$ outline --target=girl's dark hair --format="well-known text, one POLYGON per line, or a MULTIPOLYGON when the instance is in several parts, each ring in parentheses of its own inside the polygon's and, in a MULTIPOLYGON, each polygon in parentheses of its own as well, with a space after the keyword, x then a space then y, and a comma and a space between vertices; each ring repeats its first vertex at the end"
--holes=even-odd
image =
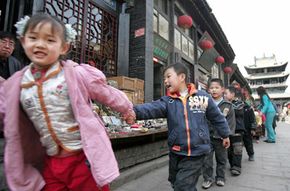
POLYGON ((213 78, 209 80, 208 86, 212 85, 211 84, 211 83, 216 82, 217 83, 222 87, 224 87, 223 81, 221 79, 217 78, 213 78))
POLYGON ((262 105, 264 105, 263 98, 262 100, 263 95, 265 95, 270 99, 269 95, 266 93, 266 89, 262 86, 259 86, 257 89, 257 94, 259 95, 260 99, 262 105))
POLYGON ((177 63, 167 66, 163 71, 163 75, 168 69, 173 68, 174 70, 178 75, 183 73, 184 75, 185 73, 185 81, 188 82, 188 70, 186 66, 184 64, 177 62, 177 63))
POLYGON ((28 21, 24 29, 23 36, 29 30, 27 29, 33 30, 36 26, 40 24, 40 27, 47 23, 51 24, 52 33, 54 34, 57 33, 62 32, 61 36, 64 42, 66 38, 65 25, 60 19, 54 16, 49 15, 44 13, 38 13, 40 14, 33 15, 28 21))

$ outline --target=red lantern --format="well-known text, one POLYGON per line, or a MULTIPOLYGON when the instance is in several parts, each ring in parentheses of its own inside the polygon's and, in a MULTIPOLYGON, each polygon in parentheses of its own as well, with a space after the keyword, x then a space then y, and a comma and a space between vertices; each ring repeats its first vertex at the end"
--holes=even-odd
POLYGON ((222 70, 226 73, 229 74, 233 72, 233 69, 232 68, 228 66, 229 67, 226 67, 222 70))
POLYGON ((183 16, 179 16, 178 19, 178 23, 177 23, 179 27, 185 28, 189 28, 192 27, 193 22, 191 17, 187 15, 181 15, 183 16))
POLYGON ((225 62, 224 57, 221 56, 217 56, 215 60, 216 63, 221 64, 225 62))
POLYGON ((200 41, 199 45, 204 51, 212 48, 213 46, 212 42, 209 40, 205 39, 201 41, 200 41))

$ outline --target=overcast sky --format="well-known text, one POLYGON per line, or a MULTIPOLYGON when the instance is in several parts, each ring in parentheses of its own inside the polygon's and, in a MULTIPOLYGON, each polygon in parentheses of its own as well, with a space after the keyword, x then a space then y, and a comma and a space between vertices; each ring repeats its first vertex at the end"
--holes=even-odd
MULTIPOLYGON (((234 62, 238 64, 242 73, 246 72, 240 66, 246 65, 250 65, 254 63, 254 56, 259 57, 263 57, 263 55, 269 56, 275 53, 277 62, 290 61, 290 0, 206 0, 212 9, 212 11, 217 19, 223 30, 236 55, 234 62)), ((286 70, 290 70, 290 62, 286 70)))

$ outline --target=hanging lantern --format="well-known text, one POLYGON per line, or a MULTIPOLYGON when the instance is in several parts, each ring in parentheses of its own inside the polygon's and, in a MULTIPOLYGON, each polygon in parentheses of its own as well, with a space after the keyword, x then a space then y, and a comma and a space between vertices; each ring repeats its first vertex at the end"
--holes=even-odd
POLYGON ((213 46, 212 42, 209 40, 205 39, 201 41, 200 40, 199 47, 201 47, 204 51, 212 48, 213 46))
POLYGON ((233 69, 232 68, 228 66, 229 67, 226 67, 222 70, 226 73, 229 74, 233 72, 233 69))
POLYGON ((223 64, 225 62, 224 57, 220 56, 217 56, 215 60, 215 62, 219 64, 223 64))
POLYGON ((178 23, 177 23, 179 27, 185 28, 189 28, 192 27, 193 22, 191 17, 187 15, 181 15, 183 16, 179 16, 178 19, 178 23))

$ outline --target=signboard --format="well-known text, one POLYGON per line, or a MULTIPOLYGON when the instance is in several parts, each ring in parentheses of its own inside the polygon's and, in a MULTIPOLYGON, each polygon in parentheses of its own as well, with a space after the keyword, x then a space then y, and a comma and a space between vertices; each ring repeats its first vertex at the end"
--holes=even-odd
POLYGON ((144 27, 136 30, 135 31, 135 38, 138 37, 143 36, 145 33, 145 28, 144 27))
POLYGON ((154 56, 158 57, 159 59, 164 60, 166 61, 170 53, 170 48, 171 50, 170 46, 171 47, 168 41, 167 41, 157 34, 154 34, 154 47, 153 52, 154 56))

